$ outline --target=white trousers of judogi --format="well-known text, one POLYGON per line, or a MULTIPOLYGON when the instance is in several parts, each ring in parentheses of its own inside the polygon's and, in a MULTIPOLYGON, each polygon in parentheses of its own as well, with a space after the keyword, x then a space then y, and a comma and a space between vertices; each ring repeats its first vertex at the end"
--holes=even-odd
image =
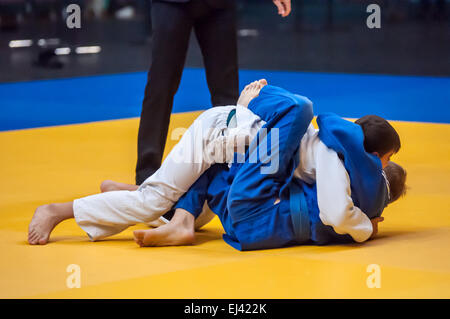
MULTIPOLYGON (((98 240, 118 233, 130 226, 141 223, 150 224, 166 213, 206 170, 214 163, 230 163, 233 159, 234 151, 242 152, 265 122, 246 108, 239 105, 233 106, 214 107, 202 113, 185 132, 178 143, 172 149, 158 170, 144 181, 136 191, 114 191, 97 194, 78 199, 73 202, 74 217, 78 225, 87 233, 91 240, 98 240), (227 127, 227 119, 232 109, 236 109, 236 128, 227 127)), ((172 132, 172 136, 176 133, 182 133, 183 129, 177 129, 172 132)))

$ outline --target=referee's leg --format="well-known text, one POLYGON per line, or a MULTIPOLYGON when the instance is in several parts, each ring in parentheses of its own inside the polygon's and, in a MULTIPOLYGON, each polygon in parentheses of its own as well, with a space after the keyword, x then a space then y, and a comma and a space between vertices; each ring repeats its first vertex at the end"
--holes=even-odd
POLYGON ((152 6, 152 57, 142 107, 138 137, 138 155, 136 169, 136 184, 139 185, 159 168, 163 155, 174 97, 179 85, 186 57, 192 25, 192 21, 185 3, 170 3, 153 1, 152 6))

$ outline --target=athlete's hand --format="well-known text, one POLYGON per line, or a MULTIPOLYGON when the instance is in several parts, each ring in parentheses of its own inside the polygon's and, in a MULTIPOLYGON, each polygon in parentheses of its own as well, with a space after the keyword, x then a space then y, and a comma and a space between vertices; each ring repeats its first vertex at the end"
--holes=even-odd
POLYGON ((384 217, 378 217, 371 219, 373 230, 372 234, 370 238, 374 238, 378 232, 378 223, 384 221, 384 217))
POLYGON ((277 8, 278 10, 278 14, 279 14, 283 17, 285 17, 289 15, 291 11, 291 0, 273 0, 273 2, 277 8))

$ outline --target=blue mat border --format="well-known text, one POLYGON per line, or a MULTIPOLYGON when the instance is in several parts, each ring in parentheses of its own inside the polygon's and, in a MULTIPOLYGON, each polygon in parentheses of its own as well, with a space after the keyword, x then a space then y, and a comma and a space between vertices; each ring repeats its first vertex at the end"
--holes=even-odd
MULTIPOLYGON (((266 78, 270 84, 279 86, 296 93, 307 96, 313 101, 315 113, 334 112, 342 116, 356 118, 368 114, 376 114, 391 120, 442 123, 450 123, 450 77, 397 76, 387 75, 326 73, 260 70, 240 70, 241 89, 248 83, 257 79, 266 78)), ((147 75, 145 71, 128 73, 101 75, 71 78, 9 83, 0 84, 0 131, 118 119, 139 117, 147 75)), ((185 68, 181 83, 174 101, 173 113, 188 112, 207 109, 211 106, 209 91, 206 82, 204 70, 195 68, 185 68)))

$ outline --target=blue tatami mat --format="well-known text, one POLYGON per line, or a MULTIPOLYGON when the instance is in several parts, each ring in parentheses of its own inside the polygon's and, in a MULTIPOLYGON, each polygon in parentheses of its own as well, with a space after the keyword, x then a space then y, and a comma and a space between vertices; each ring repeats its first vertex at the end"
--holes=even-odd
MULTIPOLYGON (((356 118, 366 114, 376 114, 391 120, 450 123, 450 77, 429 77, 341 74, 295 72, 254 70, 241 70, 240 75, 241 89, 246 84, 257 79, 266 78, 270 84, 280 86, 296 93, 309 97, 314 103, 315 113, 334 112, 342 116, 356 118)), ((0 130, 9 130, 134 117, 139 117, 147 76, 146 72, 130 73, 62 79, 0 84, 0 130)), ((203 69, 185 69, 178 93, 175 98, 173 112, 177 113, 205 109, 211 106, 210 97, 203 69)))

